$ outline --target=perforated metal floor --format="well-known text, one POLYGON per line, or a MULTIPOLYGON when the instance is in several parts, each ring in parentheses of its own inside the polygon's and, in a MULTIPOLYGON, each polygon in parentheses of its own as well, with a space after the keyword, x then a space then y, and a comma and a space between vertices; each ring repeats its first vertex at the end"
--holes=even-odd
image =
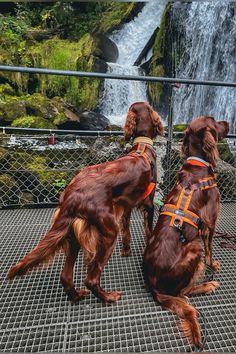
MULTIPOLYGON (((118 240, 116 249, 102 276, 102 284, 107 290, 116 289, 123 291, 121 301, 111 305, 104 305, 92 295, 77 305, 73 305, 68 302, 60 284, 59 277, 63 262, 63 255, 59 256, 49 268, 35 271, 22 278, 16 279, 10 282, 6 280, 6 275, 10 266, 18 260, 35 245, 48 228, 53 209, 33 209, 31 210, 0 210, 0 217, 1 223, 0 263, 0 309, 1 313, 0 330, 0 351, 11 352, 99 352, 103 351, 132 352, 158 351, 163 352, 180 352, 191 351, 190 347, 181 337, 176 325, 176 317, 165 311, 155 304, 151 296, 145 289, 142 273, 142 256, 144 245, 142 220, 136 211, 133 215, 131 227, 132 235, 132 257, 128 258, 119 257, 120 244, 118 240)), ((216 239, 214 249, 215 258, 221 261, 222 268, 216 278, 220 283, 220 287, 215 294, 195 297, 190 300, 199 309, 203 312, 207 320, 208 338, 205 351, 236 352, 236 277, 235 266, 236 252, 231 249, 223 249, 219 246, 220 240, 216 239)), ((227 231, 236 236, 236 204, 229 203, 223 205, 218 230, 227 231)), ((81 256, 76 267, 76 284, 80 288, 85 272, 81 256)))

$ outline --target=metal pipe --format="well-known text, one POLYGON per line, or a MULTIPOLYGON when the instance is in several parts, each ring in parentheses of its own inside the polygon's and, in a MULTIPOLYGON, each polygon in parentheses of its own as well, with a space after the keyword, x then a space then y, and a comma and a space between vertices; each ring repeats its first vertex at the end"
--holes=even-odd
POLYGON ((59 70, 44 68, 32 68, 26 67, 10 66, 0 65, 0 71, 18 72, 27 73, 37 74, 58 75, 93 78, 108 79, 116 79, 127 80, 144 81, 172 83, 190 84, 199 85, 217 86, 232 87, 236 87, 236 82, 213 81, 207 80, 200 80, 188 79, 174 78, 158 77, 148 76, 144 76, 136 75, 138 76, 128 75, 121 75, 105 73, 90 72, 86 72, 65 70, 59 70))
MULTIPOLYGON (((123 131, 99 131, 77 130, 66 130, 56 129, 52 129, 24 128, 20 128, 7 126, 7 127, 0 126, 0 134, 2 130, 3 135, 4 134, 8 132, 11 133, 16 133, 20 132, 25 133, 33 133, 37 134, 38 133, 45 134, 52 133, 58 135, 65 135, 63 134, 82 136, 108 136, 112 135, 121 136, 123 135, 123 131)), ((183 136, 183 132, 173 131, 172 135, 175 137, 181 137, 183 136)), ((227 137, 228 138, 236 139, 236 134, 228 134, 227 137)), ((168 132, 166 135, 168 136, 168 132)))

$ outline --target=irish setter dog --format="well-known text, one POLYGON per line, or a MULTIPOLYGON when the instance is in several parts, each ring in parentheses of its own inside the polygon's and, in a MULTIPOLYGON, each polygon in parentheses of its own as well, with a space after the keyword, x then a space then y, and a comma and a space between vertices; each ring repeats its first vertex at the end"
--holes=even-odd
POLYGON ((206 294, 213 292, 219 284, 215 280, 196 285, 196 281, 203 272, 204 266, 201 259, 202 253, 200 242, 200 234, 204 237, 206 263, 215 270, 219 269, 219 262, 212 260, 212 241, 219 210, 219 195, 213 170, 218 155, 217 142, 227 135, 229 128, 228 123, 223 121, 216 122, 213 117, 202 116, 192 121, 185 132, 182 149, 186 159, 179 173, 177 182, 167 197, 164 205, 161 210, 157 223, 151 236, 147 241, 143 263, 145 279, 154 299, 164 308, 178 315, 180 319, 180 328, 191 343, 200 348, 202 341, 197 310, 187 302, 186 296, 202 293, 206 294))
POLYGON ((87 263, 87 277, 84 284, 96 296, 106 303, 113 302, 121 298, 121 293, 117 291, 106 292, 100 285, 101 274, 113 251, 119 230, 119 222, 121 222, 123 249, 121 255, 130 255, 130 240, 129 221, 132 208, 142 206, 144 210, 145 229, 147 236, 151 234, 153 215, 153 198, 155 191, 156 177, 156 156, 152 139, 159 135, 164 135, 164 129, 159 116, 147 102, 135 102, 129 109, 124 129, 124 133, 126 140, 134 138, 132 150, 129 154, 111 162, 106 162, 98 165, 87 167, 74 177, 60 197, 59 206, 54 215, 51 228, 38 245, 17 264, 11 268, 8 274, 9 280, 17 275, 22 275, 32 268, 47 261, 60 249, 64 250, 66 257, 65 264, 61 274, 61 281, 65 291, 71 301, 75 302, 87 295, 88 291, 84 289, 76 289, 73 280, 73 271, 79 249, 83 249, 87 263))

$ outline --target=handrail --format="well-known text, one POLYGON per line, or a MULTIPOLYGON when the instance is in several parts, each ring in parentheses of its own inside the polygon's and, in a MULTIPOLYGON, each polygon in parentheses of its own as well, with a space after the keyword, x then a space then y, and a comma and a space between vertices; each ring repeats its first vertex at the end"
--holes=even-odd
POLYGON ((107 79, 117 79, 128 80, 157 82, 161 82, 173 84, 179 83, 184 84, 204 85, 213 86, 236 87, 236 82, 226 82, 222 81, 202 80, 186 79, 178 78, 171 78, 161 77, 133 75, 124 75, 118 74, 120 75, 109 73, 88 72, 65 70, 59 70, 44 68, 36 68, 16 66, 12 66, 0 65, 0 71, 19 72, 26 73, 39 74, 56 75, 60 75, 80 77, 94 78, 107 79))
MULTIPOLYGON (((0 133, 15 133, 21 132, 24 133, 31 133, 40 134, 49 133, 58 135, 62 135, 69 134, 67 135, 88 136, 111 136, 109 135, 121 136, 124 134, 122 130, 118 131, 107 130, 101 131, 78 130, 68 130, 58 129, 28 128, 22 128, 6 126, 7 127, 0 126, 0 133)), ((175 137, 179 137, 183 136, 183 132, 175 131, 173 133, 175 137)), ((229 134, 228 133, 227 138, 236 139, 236 134, 229 134)))

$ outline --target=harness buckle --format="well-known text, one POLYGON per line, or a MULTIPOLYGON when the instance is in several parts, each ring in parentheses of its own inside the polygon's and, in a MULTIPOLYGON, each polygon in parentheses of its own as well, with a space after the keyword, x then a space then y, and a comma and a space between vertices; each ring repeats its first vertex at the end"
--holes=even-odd
POLYGON ((176 217, 173 223, 173 226, 179 230, 179 231, 183 231, 182 230, 181 220, 177 218, 176 217))

